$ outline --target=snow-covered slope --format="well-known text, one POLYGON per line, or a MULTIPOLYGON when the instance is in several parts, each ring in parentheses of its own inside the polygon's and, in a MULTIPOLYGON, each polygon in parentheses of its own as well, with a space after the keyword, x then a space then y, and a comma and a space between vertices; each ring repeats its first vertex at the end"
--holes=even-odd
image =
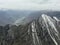
POLYGON ((40 40, 40 44, 43 43, 42 45, 60 45, 59 41, 60 42, 60 30, 59 29, 60 27, 59 28, 60 24, 59 23, 60 22, 59 19, 57 17, 51 17, 45 14, 42 14, 41 17, 39 18, 38 19, 32 22, 32 30, 34 32, 37 32, 36 34, 33 33, 33 38, 34 38, 34 40, 36 40, 34 41, 35 42, 34 44, 36 44, 36 42, 35 41, 37 41, 39 45, 39 39, 38 39, 40 35, 41 40, 40 40), (39 36, 37 36, 37 33, 39 34, 39 36), (51 44, 48 43, 49 41, 51 44), (44 40, 46 41, 44 42, 44 40), (38 26, 36 27, 36 26, 38 26), (35 37, 37 37, 35 38, 35 37), (42 40, 42 42, 41 41, 42 40), (50 38, 49 38, 50 37, 50 38), (37 40, 36 39, 37 39, 37 40), (46 42, 47 41, 47 42, 46 42), (46 44, 45 43, 46 43, 46 44), (48 43, 48 44, 47 44, 48 43))
MULTIPOLYGON (((58 45, 58 41, 57 43, 56 38, 59 40, 60 40, 59 33, 59 32, 56 27, 57 25, 56 23, 58 22, 58 21, 57 17, 54 17, 54 19, 49 16, 48 16, 44 14, 43 13, 42 17, 44 24, 45 22, 45 26, 47 29, 48 33, 55 44, 56 45, 58 45), (57 22, 54 21, 56 20, 57 22), (57 37, 54 37, 55 36, 57 37)), ((58 25, 58 26, 59 26, 60 25, 58 25)))
POLYGON ((51 17, 45 14, 42 14, 41 17, 40 17, 37 19, 33 21, 32 21, 31 25, 32 29, 33 30, 31 31, 36 33, 32 33, 34 45, 35 44, 38 45, 36 44, 46 45, 60 45, 59 41, 60 43, 60 23, 59 25, 60 22, 58 18, 56 17, 51 17), (39 41, 40 39, 40 43, 39 41), (45 39, 45 43, 44 41, 45 39), (39 35, 39 36, 38 37, 38 35, 39 35), (38 43, 36 43, 36 42, 37 42, 38 43))

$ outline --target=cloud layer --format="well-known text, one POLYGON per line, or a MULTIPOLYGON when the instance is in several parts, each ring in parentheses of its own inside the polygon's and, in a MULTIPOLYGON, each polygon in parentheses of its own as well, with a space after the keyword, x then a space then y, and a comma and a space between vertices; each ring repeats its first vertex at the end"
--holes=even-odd
POLYGON ((60 0, 0 0, 0 8, 15 9, 26 10, 60 10, 60 0))

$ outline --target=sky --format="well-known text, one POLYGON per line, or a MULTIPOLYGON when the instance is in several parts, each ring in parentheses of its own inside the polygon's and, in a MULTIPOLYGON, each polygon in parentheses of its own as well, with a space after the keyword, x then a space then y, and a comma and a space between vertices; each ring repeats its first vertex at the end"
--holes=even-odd
POLYGON ((0 0, 0 9, 9 9, 22 10, 59 10, 60 12, 60 0, 0 0))

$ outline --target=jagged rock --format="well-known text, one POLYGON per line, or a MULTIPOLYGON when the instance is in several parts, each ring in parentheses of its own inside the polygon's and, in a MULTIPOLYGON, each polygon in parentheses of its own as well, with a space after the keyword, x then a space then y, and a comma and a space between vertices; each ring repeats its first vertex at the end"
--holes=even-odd
MULTIPOLYGON (((18 24, 18 26, 16 24, 11 26, 9 30, 8 29, 7 40, 8 38, 7 43, 8 41, 7 45, 60 45, 59 41, 60 43, 60 20, 56 17, 51 17, 47 15, 43 14, 41 16, 35 19, 31 20, 30 21, 31 22, 28 22, 29 20, 26 18, 27 19, 25 23, 26 24, 21 23, 24 25, 18 24)), ((19 23, 21 21, 17 22, 19 23)), ((25 18, 24 19, 25 21, 25 18)), ((23 20, 23 22, 24 22, 24 21, 23 20)))

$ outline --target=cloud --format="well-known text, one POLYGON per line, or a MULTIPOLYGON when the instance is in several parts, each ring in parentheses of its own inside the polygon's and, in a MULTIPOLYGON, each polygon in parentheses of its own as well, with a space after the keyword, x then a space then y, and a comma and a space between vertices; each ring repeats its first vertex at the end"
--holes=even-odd
POLYGON ((15 9, 26 10, 60 10, 60 0, 0 0, 0 8, 15 9))

